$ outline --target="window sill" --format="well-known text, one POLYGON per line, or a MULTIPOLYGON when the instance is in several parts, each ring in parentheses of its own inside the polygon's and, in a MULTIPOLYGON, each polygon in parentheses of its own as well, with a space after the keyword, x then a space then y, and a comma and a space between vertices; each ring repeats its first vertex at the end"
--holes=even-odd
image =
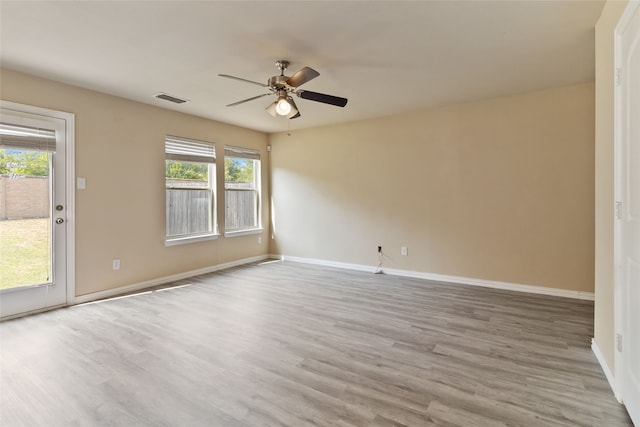
POLYGON ((207 234, 205 235, 201 235, 184 237, 167 239, 165 241, 165 246, 175 246, 180 245, 200 242, 218 239, 219 234, 207 234))
POLYGON ((264 230, 263 228, 257 228, 253 229, 250 229, 233 231, 229 231, 224 233, 224 237, 227 238, 243 236, 247 235, 262 234, 264 230))

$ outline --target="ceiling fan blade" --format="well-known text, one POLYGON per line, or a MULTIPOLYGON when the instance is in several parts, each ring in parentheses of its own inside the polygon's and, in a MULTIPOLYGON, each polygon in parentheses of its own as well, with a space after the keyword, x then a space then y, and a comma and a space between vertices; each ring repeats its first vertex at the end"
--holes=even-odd
POLYGON ((268 88, 269 86, 265 84, 257 82, 242 78, 224 74, 218 74, 218 76, 232 79, 249 83, 257 85, 268 88))
POLYGON ((345 98, 309 91, 301 90, 296 92, 298 96, 302 98, 332 105, 336 106, 343 107, 347 104, 348 100, 345 98))
POLYGON ((228 107, 236 106, 237 105, 250 101, 272 94, 273 93, 265 93, 267 94, 263 94, 246 99, 230 104, 226 105, 228 107))
POLYGON ((308 67, 304 67, 289 78, 286 82, 289 86, 297 87, 319 76, 319 73, 315 70, 308 67))

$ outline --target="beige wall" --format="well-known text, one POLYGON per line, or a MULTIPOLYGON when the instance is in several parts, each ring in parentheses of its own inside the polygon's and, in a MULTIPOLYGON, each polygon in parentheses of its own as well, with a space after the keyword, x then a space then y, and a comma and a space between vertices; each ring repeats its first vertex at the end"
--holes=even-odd
MULTIPOLYGON (((585 84, 347 124, 272 135, 274 228, 271 249, 273 253, 375 266, 377 262, 376 248, 379 243, 390 257, 384 267, 589 292, 593 292, 593 167, 594 85, 585 84), (399 256, 401 245, 410 248, 408 257, 399 256)), ((76 294, 81 295, 268 253, 268 238, 258 245, 256 235, 171 247, 164 247, 163 135, 171 134, 217 142, 219 152, 225 143, 262 149, 264 190, 269 188, 269 158, 266 151, 267 135, 10 71, 2 70, 1 97, 5 100, 76 113, 76 175, 87 178, 87 190, 76 190, 76 294), (122 259, 122 270, 113 272, 110 263, 115 257, 122 259)), ((263 218, 268 228, 267 203, 263 204, 263 218)), ((222 206, 217 206, 220 220, 224 218, 222 206)))
MULTIPOLYGON (((159 278, 268 253, 268 238, 259 245, 255 235, 169 247, 165 247, 164 136, 168 134, 215 142, 220 160, 224 144, 261 149, 263 162, 263 186, 267 199, 268 177, 267 135, 261 133, 167 110, 2 69, 0 97, 4 100, 74 113, 76 126, 76 176, 86 178, 87 190, 76 190, 76 296, 159 278), (121 271, 112 271, 112 258, 121 258, 121 271)), ((218 194, 222 196, 223 169, 218 167, 218 194)), ((224 221, 223 197, 219 197, 218 219, 224 221)), ((264 222, 268 224, 268 207, 265 202, 262 213, 264 222)))
POLYGON ((374 266, 377 262, 376 246, 380 244, 391 259, 383 265, 389 268, 541 286, 593 293, 594 237, 594 84, 579 85, 430 110, 399 116, 280 134, 270 135, 274 218, 272 252, 285 255, 374 266), (400 256, 400 246, 408 246, 409 256, 400 256))
POLYGON ((607 1, 596 26, 596 72, 595 95, 596 99, 595 174, 595 291, 596 298, 595 309, 594 339, 605 359, 612 374, 615 374, 614 363, 615 333, 614 322, 614 149, 614 31, 628 1, 607 1))

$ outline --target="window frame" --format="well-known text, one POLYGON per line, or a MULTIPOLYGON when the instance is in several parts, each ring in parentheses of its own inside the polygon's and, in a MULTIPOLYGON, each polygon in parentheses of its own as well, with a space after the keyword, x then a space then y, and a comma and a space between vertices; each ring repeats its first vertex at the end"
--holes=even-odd
POLYGON ((262 223, 262 210, 261 159, 260 150, 231 146, 225 146, 224 153, 224 175, 226 176, 226 158, 232 158, 249 160, 254 162, 253 172, 254 176, 254 189, 228 188, 226 178, 223 185, 225 194, 224 199, 225 228, 224 237, 233 237, 256 234, 260 234, 264 231, 262 223), (255 195, 255 204, 254 206, 256 218, 256 226, 229 229, 227 219, 227 191, 253 192, 255 195))
POLYGON ((170 135, 165 135, 165 246, 171 246, 198 242, 216 239, 219 237, 217 215, 216 160, 215 143, 170 135), (169 218, 167 214, 168 195, 167 190, 209 190, 210 203, 208 207, 210 224, 208 225, 211 231, 169 235, 167 230, 169 218), (207 187, 192 187, 168 186, 166 171, 166 165, 169 160, 176 161, 207 164, 207 187))

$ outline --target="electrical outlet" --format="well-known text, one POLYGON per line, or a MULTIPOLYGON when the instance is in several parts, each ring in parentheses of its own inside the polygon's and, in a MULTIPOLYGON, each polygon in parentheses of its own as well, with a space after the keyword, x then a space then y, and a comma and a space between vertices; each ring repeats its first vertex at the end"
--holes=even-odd
POLYGON ((407 256, 408 254, 408 248, 406 246, 402 246, 404 247, 401 247, 401 255, 403 256, 407 256))
POLYGON ((120 268, 120 259, 113 259, 113 264, 112 262, 113 270, 119 270, 120 268))

